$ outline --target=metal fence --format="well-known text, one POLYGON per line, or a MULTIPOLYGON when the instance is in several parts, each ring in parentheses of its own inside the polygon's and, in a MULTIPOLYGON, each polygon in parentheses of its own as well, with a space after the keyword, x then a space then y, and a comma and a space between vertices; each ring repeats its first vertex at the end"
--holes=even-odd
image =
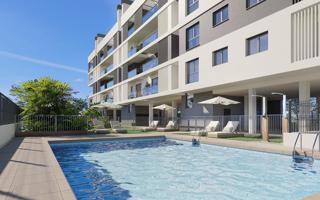
POLYGON ((19 114, 20 110, 18 106, 8 98, 6 96, 1 93, 0 94, 0 125, 4 125, 8 124, 15 123, 16 116, 19 114))
MULTIPOLYGON (((190 131, 195 130, 199 130, 203 129, 212 121, 219 121, 219 126, 218 126, 216 131, 222 131, 222 130, 226 125, 229 121, 238 121, 239 125, 237 131, 242 132, 249 132, 249 116, 245 115, 233 115, 229 116, 212 116, 208 117, 198 116, 191 116, 187 118, 182 118, 178 120, 179 128, 182 130, 190 131)), ((282 132, 282 115, 268 115, 269 123, 269 133, 274 134, 281 134, 282 132)), ((260 133, 261 133, 261 121, 262 117, 263 116, 260 115, 256 116, 256 128, 255 132, 260 133)))
POLYGON ((50 132, 83 131, 88 130, 89 126, 87 117, 83 116, 74 116, 54 115, 36 115, 38 116, 22 117, 18 117, 17 122, 17 131, 20 132, 50 132))

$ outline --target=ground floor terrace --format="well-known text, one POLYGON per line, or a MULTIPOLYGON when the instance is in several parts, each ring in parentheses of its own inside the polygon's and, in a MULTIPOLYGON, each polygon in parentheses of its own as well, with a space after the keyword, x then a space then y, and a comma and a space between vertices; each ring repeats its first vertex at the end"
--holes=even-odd
MULTIPOLYGON (((176 140, 191 141, 192 137, 175 133, 151 133, 147 134, 123 135, 112 134, 108 135, 95 135, 64 137, 37 137, 15 138, 6 146, 0 150, 0 199, 18 199, 22 200, 49 199, 62 199, 71 200, 76 198, 49 144, 52 143, 87 141, 95 141, 135 138, 158 137, 165 137, 176 140)), ((291 155, 292 149, 279 144, 259 142, 247 142, 224 139, 217 139, 204 137, 201 139, 202 143, 250 150, 264 152, 291 155)), ((314 194, 314 196, 306 197, 307 200, 320 199, 319 194, 314 194)), ((317 153, 316 158, 320 158, 317 153)))
POLYGON ((283 132, 314 131, 319 131, 320 95, 320 80, 317 73, 311 76, 310 72, 302 76, 303 80, 298 80, 302 77, 293 75, 267 77, 260 79, 231 84, 218 87, 193 90, 181 92, 175 94, 169 95, 151 97, 147 99, 138 99, 127 104, 123 104, 118 110, 105 109, 104 113, 108 113, 109 118, 124 121, 133 121, 136 126, 147 126, 154 120, 159 121, 159 126, 165 126, 171 120, 176 121, 180 130, 199 130, 204 128, 212 121, 219 121, 219 126, 217 131, 221 131, 228 121, 239 121, 238 131, 252 134, 261 133, 262 127, 261 122, 263 117, 268 117, 268 132, 271 134, 282 134, 283 132), (212 104, 200 104, 205 101, 220 96, 237 102, 237 104, 228 105, 212 104), (160 105, 167 105, 173 108, 161 110, 155 108, 160 105), (308 123, 300 123, 305 117, 308 123))

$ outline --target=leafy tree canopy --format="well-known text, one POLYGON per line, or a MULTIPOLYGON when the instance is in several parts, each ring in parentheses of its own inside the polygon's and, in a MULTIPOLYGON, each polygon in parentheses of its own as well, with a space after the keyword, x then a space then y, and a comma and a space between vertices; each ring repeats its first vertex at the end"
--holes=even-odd
POLYGON ((41 78, 24 82, 19 85, 13 86, 10 91, 12 96, 15 96, 18 102, 18 105, 23 109, 22 116, 41 115, 76 115, 86 107, 86 101, 82 99, 77 99, 72 96, 77 93, 74 92, 70 85, 48 77, 41 78))

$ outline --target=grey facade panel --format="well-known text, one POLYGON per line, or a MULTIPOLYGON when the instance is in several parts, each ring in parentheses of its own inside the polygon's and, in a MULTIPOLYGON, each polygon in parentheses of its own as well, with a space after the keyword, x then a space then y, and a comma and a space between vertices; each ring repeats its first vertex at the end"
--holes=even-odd
POLYGON ((231 115, 243 115, 244 113, 244 98, 242 97, 231 97, 223 96, 240 102, 240 104, 227 106, 219 105, 200 105, 199 102, 207 100, 215 97, 212 92, 204 92, 206 93, 202 93, 194 94, 194 100, 192 108, 186 108, 186 97, 184 96, 182 97, 181 108, 180 107, 181 114, 181 118, 184 119, 195 117, 203 117, 218 116, 222 116, 224 113, 224 109, 230 109, 231 111, 231 115))
POLYGON ((122 41, 126 40, 128 37, 128 22, 124 24, 122 28, 122 41))
POLYGON ((168 38, 166 38, 162 40, 158 43, 158 56, 159 64, 163 63, 167 61, 168 61, 168 38))
POLYGON ((121 110, 121 120, 136 120, 136 116, 135 105, 132 105, 131 108, 131 112, 129 112, 129 109, 130 105, 125 105, 127 106, 123 106, 121 110))
POLYGON ((141 6, 136 12, 134 15, 134 25, 136 31, 142 24, 142 16, 143 10, 141 6))
POLYGON ((159 0, 158 3, 159 8, 160 8, 165 5, 168 1, 169 0, 159 0))
POLYGON ((126 63, 124 66, 123 64, 122 70, 123 68, 122 72, 123 76, 122 75, 123 79, 124 80, 128 79, 128 66, 126 63))
POLYGON ((179 32, 180 39, 179 40, 180 51, 180 55, 186 52, 186 29, 199 21, 200 27, 200 46, 239 29, 249 24, 250 24, 289 6, 292 5, 292 0, 267 0, 249 9, 246 8, 246 0, 225 0, 212 8, 205 13, 188 24, 180 29, 179 32), (228 4, 229 14, 229 20, 217 26, 213 27, 213 13, 228 4))

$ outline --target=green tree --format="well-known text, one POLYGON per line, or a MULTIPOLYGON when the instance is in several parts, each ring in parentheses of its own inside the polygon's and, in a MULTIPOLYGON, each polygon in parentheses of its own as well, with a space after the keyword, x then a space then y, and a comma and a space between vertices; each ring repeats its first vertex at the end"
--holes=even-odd
POLYGON ((77 93, 73 91, 73 90, 69 84, 58 81, 48 77, 43 77, 43 78, 27 81, 20 84, 16 86, 12 86, 11 91, 11 95, 16 97, 18 104, 23 110, 22 114, 23 116, 42 115, 76 115, 85 108, 86 105, 85 100, 79 99, 74 98, 73 95, 77 93))

